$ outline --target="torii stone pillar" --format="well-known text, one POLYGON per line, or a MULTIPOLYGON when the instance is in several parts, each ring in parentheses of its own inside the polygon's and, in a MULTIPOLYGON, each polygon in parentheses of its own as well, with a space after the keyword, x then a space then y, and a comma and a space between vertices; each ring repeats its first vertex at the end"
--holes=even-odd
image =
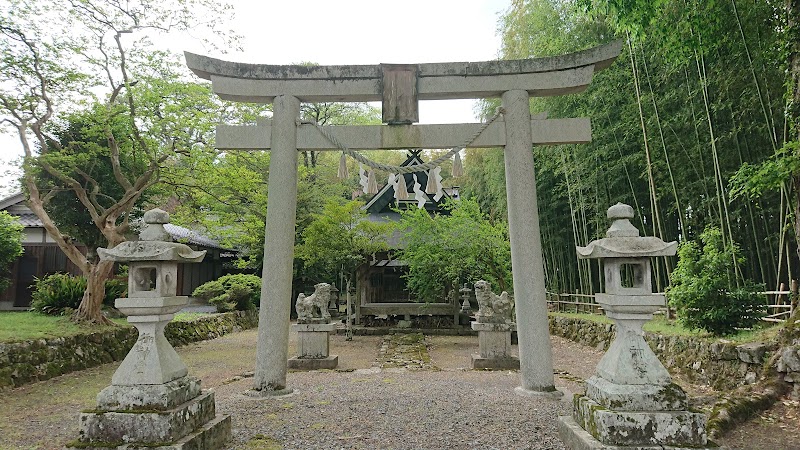
POLYGON ((504 113, 506 140, 504 157, 512 267, 519 351, 521 384, 515 392, 526 395, 552 393, 556 395, 562 394, 555 390, 548 323, 542 248, 540 235, 530 120, 529 94, 524 90, 511 90, 501 96, 504 113))
POLYGON ((300 101, 295 97, 288 95, 277 96, 274 102, 269 175, 268 180, 268 198, 262 278, 262 297, 259 315, 258 342, 253 391, 268 395, 278 395, 292 392, 286 386, 288 347, 292 290, 292 278, 298 178, 297 171, 298 156, 297 145, 297 120, 300 110, 300 101))

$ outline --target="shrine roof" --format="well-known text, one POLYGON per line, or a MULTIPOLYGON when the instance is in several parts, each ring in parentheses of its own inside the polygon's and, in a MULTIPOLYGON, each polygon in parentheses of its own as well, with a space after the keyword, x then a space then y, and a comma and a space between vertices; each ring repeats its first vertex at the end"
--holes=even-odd
MULTIPOLYGON (((409 195, 409 199, 400 201, 395 206, 394 189, 392 185, 387 184, 368 200, 363 209, 367 211, 370 215, 375 214, 383 216, 389 213, 393 213, 397 215, 393 210, 396 206, 400 209, 404 209, 417 206, 417 202, 414 198, 413 184, 414 185, 413 175, 409 173, 403 175, 409 195)), ((432 195, 426 194, 427 198, 423 208, 432 212, 444 212, 443 204, 451 197, 446 191, 443 197, 437 201, 433 199, 432 195)), ((400 166, 403 167, 414 165, 423 164, 424 162, 418 154, 411 152, 408 157, 400 166)), ((423 188, 427 185, 428 179, 428 175, 426 171, 416 172, 417 181, 423 188)))

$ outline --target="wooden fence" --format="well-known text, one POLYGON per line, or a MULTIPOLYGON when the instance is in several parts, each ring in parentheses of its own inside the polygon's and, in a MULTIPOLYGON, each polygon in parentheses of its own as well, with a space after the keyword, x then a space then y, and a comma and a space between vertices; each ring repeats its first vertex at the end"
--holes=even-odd
MULTIPOLYGON (((594 294, 559 293, 547 292, 547 300, 550 311, 591 314, 603 314, 601 306, 596 303, 594 294)), ((797 298, 797 295, 793 296, 791 291, 781 290, 759 292, 765 297, 767 312, 766 316, 762 318, 763 321, 772 322, 784 322, 793 312, 797 302, 792 302, 792 298, 797 298)))

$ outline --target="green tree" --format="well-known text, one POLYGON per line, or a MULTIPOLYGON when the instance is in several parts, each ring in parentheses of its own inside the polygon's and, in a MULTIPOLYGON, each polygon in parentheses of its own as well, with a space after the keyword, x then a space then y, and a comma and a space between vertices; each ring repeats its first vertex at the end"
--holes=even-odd
POLYGON ((16 259, 23 254, 22 239, 23 241, 23 226, 19 222, 16 217, 12 216, 5 211, 0 211, 0 292, 8 288, 10 283, 9 272, 16 259))
POLYGON ((402 248, 396 257, 408 263, 407 281, 409 290, 425 301, 437 301, 450 290, 465 282, 473 283, 483 278, 500 290, 511 291, 510 245, 505 222, 490 222, 480 210, 478 203, 470 199, 449 204, 450 214, 436 214, 432 216, 425 210, 413 208, 402 212, 401 220, 396 226, 402 235, 402 248))
POLYGON ((299 270, 303 277, 316 283, 337 280, 340 273, 351 280, 357 267, 367 260, 368 255, 388 250, 388 234, 391 230, 391 225, 369 221, 360 201, 345 201, 332 198, 325 203, 320 213, 314 214, 311 223, 302 231, 302 241, 296 248, 296 257, 303 263, 299 270))
MULTIPOLYGON (((104 281, 110 276, 113 264, 82 253, 74 242, 59 226, 46 207, 55 193, 70 190, 110 248, 124 241, 130 225, 130 213, 146 191, 154 186, 170 168, 176 167, 181 156, 192 151, 195 145, 209 141, 212 119, 203 124, 187 121, 192 118, 207 117, 214 109, 198 105, 197 92, 180 80, 176 55, 153 50, 148 36, 190 30, 217 25, 210 17, 222 17, 229 9, 209 0, 141 0, 123 3, 103 0, 66 0, 44 4, 26 0, 13 0, 0 7, 0 120, 16 132, 22 144, 25 158, 23 181, 30 207, 62 250, 87 278, 87 287, 80 305, 72 318, 77 321, 110 323, 100 312, 104 291, 104 281), (103 183, 83 166, 75 168, 68 160, 90 165, 88 146, 74 153, 63 147, 57 132, 70 128, 58 124, 70 121, 64 112, 75 109, 88 111, 94 126, 90 135, 94 144, 101 135, 105 140, 102 152, 121 194, 113 196, 102 191, 103 183), (142 169, 130 174, 125 164, 132 161, 142 169), (37 180, 56 181, 41 189, 37 180), (121 129, 119 120, 127 122, 121 129)), ((224 31, 216 30, 215 36, 227 36, 224 31)), ((201 88, 207 98, 211 98, 207 88, 201 88)), ((102 151, 96 145, 90 151, 102 151)))
MULTIPOLYGON (((183 200, 175 216, 176 221, 188 223, 217 235, 225 245, 242 250, 241 266, 261 271, 263 258, 264 232, 267 206, 270 151, 241 152, 237 151, 220 154, 213 151, 197 152, 181 177, 169 182, 183 200)), ((351 178, 343 182, 337 179, 339 152, 303 152, 303 163, 298 166, 298 190, 295 243, 299 246, 303 240, 303 232, 329 200, 349 198, 357 186, 357 171, 353 162, 349 162, 351 178)), ((301 118, 325 125, 335 125, 379 123, 379 110, 365 103, 341 104, 337 103, 303 103, 301 107, 301 118)), ((244 105, 248 109, 229 112, 228 122, 251 124, 270 114, 269 109, 244 105)), ((295 273, 299 273, 302 261, 295 258, 295 273)))
POLYGON ((678 254, 679 258, 677 266, 672 275, 672 285, 666 290, 670 305, 676 308, 679 320, 687 327, 693 329, 702 329, 719 336, 730 334, 741 328, 749 328, 756 324, 765 313, 766 299, 757 292, 763 289, 763 285, 757 285, 749 280, 740 286, 736 286, 733 260, 741 264, 743 259, 736 245, 732 243, 725 243, 720 230, 714 227, 708 227, 700 236, 701 245, 694 241, 688 241, 681 244, 678 254))

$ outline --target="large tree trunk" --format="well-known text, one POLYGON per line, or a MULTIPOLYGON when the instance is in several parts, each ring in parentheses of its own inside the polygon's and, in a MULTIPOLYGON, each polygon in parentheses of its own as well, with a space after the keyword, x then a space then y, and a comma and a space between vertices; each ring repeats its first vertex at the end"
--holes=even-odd
POLYGON ((110 261, 99 261, 91 266, 91 270, 85 274, 87 281, 87 287, 79 307, 72 317, 73 321, 85 323, 92 323, 108 325, 114 324, 102 314, 102 305, 105 295, 105 282, 112 274, 114 262, 110 261))

